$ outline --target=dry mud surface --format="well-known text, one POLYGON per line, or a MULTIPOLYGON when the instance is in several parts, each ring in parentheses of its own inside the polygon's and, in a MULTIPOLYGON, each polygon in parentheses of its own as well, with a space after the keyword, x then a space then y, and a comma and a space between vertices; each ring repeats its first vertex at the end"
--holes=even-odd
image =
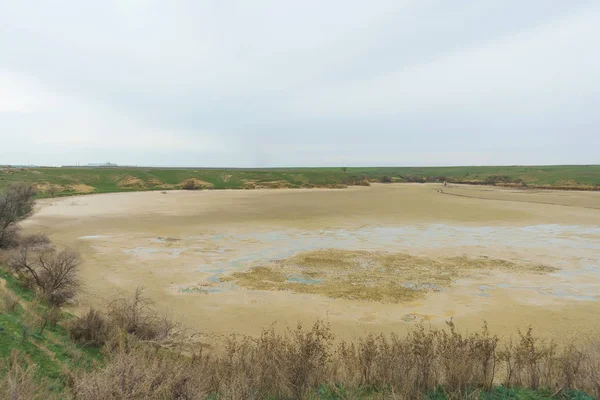
POLYGON ((85 288, 76 311, 101 305, 114 294, 143 286, 159 308, 166 308, 189 326, 218 337, 232 332, 254 334, 275 322, 279 328, 301 321, 310 324, 317 318, 327 319, 337 335, 348 338, 367 332, 402 332, 419 320, 437 326, 452 316, 462 329, 476 329, 487 319, 491 330, 501 335, 515 334, 517 328, 534 327, 538 334, 560 339, 598 333, 600 321, 600 193, 583 192, 528 191, 481 187, 444 187, 440 185, 394 184, 336 190, 318 189, 126 193, 82 196, 41 201, 38 212, 24 224, 27 231, 46 231, 58 244, 75 248, 83 254, 82 276, 85 288))

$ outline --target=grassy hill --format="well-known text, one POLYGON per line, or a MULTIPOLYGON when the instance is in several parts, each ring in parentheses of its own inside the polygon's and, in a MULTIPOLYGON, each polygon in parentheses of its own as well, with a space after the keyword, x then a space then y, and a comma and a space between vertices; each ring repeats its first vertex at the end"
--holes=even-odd
POLYGON ((166 168, 70 168, 36 168, 32 169, 10 168, 0 168, 0 189, 13 182, 23 182, 34 183, 38 186, 41 198, 52 195, 69 195, 87 193, 102 193, 127 191, 180 189, 186 181, 192 180, 196 188, 232 189, 322 187, 341 187, 354 184, 363 184, 367 181, 376 182, 384 180, 395 182, 433 182, 446 180, 452 183, 490 184, 506 186, 526 186, 538 188, 576 189, 585 190, 600 190, 600 165, 588 166, 502 166, 438 167, 383 167, 347 168, 283 168, 261 169, 188 169, 166 168))
POLYGON ((21 378, 33 373, 35 379, 49 392, 59 394, 64 390, 69 371, 73 373, 82 369, 88 370, 102 364, 102 357, 98 348, 80 346, 71 341, 66 331, 61 324, 74 317, 62 311, 58 317, 60 324, 50 321, 42 330, 43 325, 49 310, 46 306, 35 301, 35 296, 33 292, 23 288, 19 282, 10 274, 0 268, 0 383, 4 380, 11 363, 18 363, 20 368, 16 375, 21 378))

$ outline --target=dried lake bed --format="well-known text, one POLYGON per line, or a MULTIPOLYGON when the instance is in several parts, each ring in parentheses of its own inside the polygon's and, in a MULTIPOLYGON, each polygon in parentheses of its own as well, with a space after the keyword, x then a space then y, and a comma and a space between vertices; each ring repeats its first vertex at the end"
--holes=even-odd
POLYGON ((235 332, 254 334, 275 322, 282 327, 298 322, 311 323, 317 318, 327 319, 336 333, 343 337, 369 332, 402 332, 417 321, 438 325, 452 317, 464 329, 476 329, 486 320, 492 330, 504 336, 531 325, 541 334, 557 338, 596 332, 600 326, 600 217, 600 193, 515 190, 501 188, 407 184, 395 184, 337 190, 323 189, 296 189, 121 193, 42 200, 36 213, 24 226, 29 231, 44 231, 58 244, 75 248, 83 254, 82 277, 85 288, 74 311, 100 305, 116 293, 142 286, 158 307, 167 309, 190 327, 218 336, 235 332))

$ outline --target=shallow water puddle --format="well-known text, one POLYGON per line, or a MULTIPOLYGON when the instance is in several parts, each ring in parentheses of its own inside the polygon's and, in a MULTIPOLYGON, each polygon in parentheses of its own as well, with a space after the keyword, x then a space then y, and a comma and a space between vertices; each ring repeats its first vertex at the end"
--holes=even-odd
MULTIPOLYGON (((518 290, 532 290, 537 294, 559 298, 581 300, 596 300, 599 286, 592 284, 587 287, 580 281, 587 277, 600 281, 600 227, 567 226, 552 224, 524 226, 474 227, 456 226, 441 224, 424 224, 393 227, 367 226, 356 229, 322 229, 313 231, 294 229, 268 231, 211 233, 178 237, 160 237, 146 240, 148 244, 123 250, 126 254, 147 259, 155 256, 166 255, 170 257, 198 257, 203 263, 195 270, 205 275, 203 279, 212 286, 199 290, 191 289, 185 293, 229 291, 234 286, 220 282, 219 277, 257 265, 288 258, 302 252, 326 249, 383 251, 411 253, 413 249, 440 249, 440 257, 444 256, 444 249, 485 249, 489 248, 502 249, 509 254, 509 258, 518 251, 520 259, 515 261, 538 261, 540 255, 546 256, 549 251, 555 253, 555 257, 547 257, 553 266, 565 269, 548 275, 555 279, 544 286, 517 285, 512 283, 487 283, 477 288, 477 296, 491 297, 495 288, 518 290)), ((323 280, 297 275, 286 277, 288 282, 310 285, 320 284, 323 280)), ((443 290, 435 285, 424 287, 412 282, 403 282, 403 287, 437 292, 443 290)), ((109 239, 111 236, 92 235, 79 237, 90 240, 109 239)))

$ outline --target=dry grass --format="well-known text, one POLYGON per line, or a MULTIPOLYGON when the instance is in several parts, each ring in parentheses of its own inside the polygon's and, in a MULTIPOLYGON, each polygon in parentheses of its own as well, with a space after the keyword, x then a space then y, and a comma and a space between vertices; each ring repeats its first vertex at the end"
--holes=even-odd
POLYGON ((6 371, 6 376, 0 380, 0 398, 12 400, 49 400, 62 398, 48 389, 48 383, 44 380, 36 376, 37 368, 33 362, 24 355, 20 355, 17 351, 13 350, 8 359, 0 360, 0 371, 6 371))
POLYGON ((118 183, 117 181, 117 186, 121 188, 131 188, 142 189, 146 187, 146 183, 142 180, 136 177, 132 176, 125 176, 123 177, 117 177, 118 183))
POLYGON ((236 273, 220 279, 234 281, 240 286, 255 290, 290 290, 295 292, 325 295, 332 298, 354 299, 394 303, 415 299, 430 291, 437 291, 452 284, 455 279, 496 270, 544 273, 554 271, 554 268, 541 265, 519 264, 503 260, 484 258, 459 257, 440 259, 421 257, 400 253, 337 250, 330 249, 306 252, 287 259, 256 267, 246 271, 236 273))
MULTIPOLYGON (((67 385, 58 396, 63 399, 99 400, 104 399, 282 399, 343 398, 417 399, 441 389, 447 399, 479 398, 478 393, 485 392, 502 383, 507 387, 548 388, 557 396, 572 390, 582 390, 593 396, 600 396, 600 341, 594 340, 563 347, 538 339, 531 329, 519 333, 515 340, 503 342, 489 332, 486 325, 477 332, 466 333, 459 330, 451 320, 445 329, 427 328, 420 324, 406 334, 368 335, 349 342, 336 341, 328 324, 320 321, 307 329, 299 325, 294 329, 279 331, 272 327, 263 331, 259 337, 233 335, 225 339, 221 346, 209 347, 204 344, 179 341, 177 346, 164 345, 175 337, 176 327, 157 315, 139 289, 133 296, 118 298, 103 312, 91 310, 70 325, 71 336, 79 342, 102 347, 104 362, 85 369, 64 371, 64 380, 67 385), (330 394, 323 398, 323 390, 330 394)), ((12 399, 52 399, 52 393, 47 392, 48 382, 36 376, 35 366, 14 351, 11 358, 0 365, 7 377, 0 381, 0 397, 12 399)), ((39 325, 40 321, 30 321, 31 325, 39 325)), ((74 346, 72 352, 81 351, 74 346)))
POLYGON ((20 300, 15 296, 10 293, 6 292, 1 294, 3 295, 2 296, 0 306, 1 306, 0 310, 4 312, 10 313, 14 313, 16 310, 19 304, 20 300))
POLYGON ((598 341, 594 352, 568 347, 560 350, 552 343, 542 343, 530 331, 520 335, 516 341, 503 344, 484 327, 480 332, 461 334, 450 320, 447 329, 426 329, 421 325, 405 336, 368 335, 351 343, 343 342, 336 344, 327 324, 319 322, 307 330, 301 327, 278 334, 273 328, 265 330, 259 338, 232 336, 221 349, 208 351, 201 345, 189 356, 137 341, 126 335, 117 336, 112 345, 106 348, 106 367, 76 375, 72 378, 72 389, 77 399, 110 399, 133 398, 158 399, 200 399, 204 398, 243 399, 283 398, 295 399, 317 398, 319 391, 325 387, 344 392, 337 398, 362 398, 365 392, 375 393, 374 398, 415 399, 442 388, 447 398, 478 398, 472 394, 489 390, 500 382, 510 387, 549 388, 557 394, 574 389, 583 390, 594 396, 600 394, 598 362, 598 341))

